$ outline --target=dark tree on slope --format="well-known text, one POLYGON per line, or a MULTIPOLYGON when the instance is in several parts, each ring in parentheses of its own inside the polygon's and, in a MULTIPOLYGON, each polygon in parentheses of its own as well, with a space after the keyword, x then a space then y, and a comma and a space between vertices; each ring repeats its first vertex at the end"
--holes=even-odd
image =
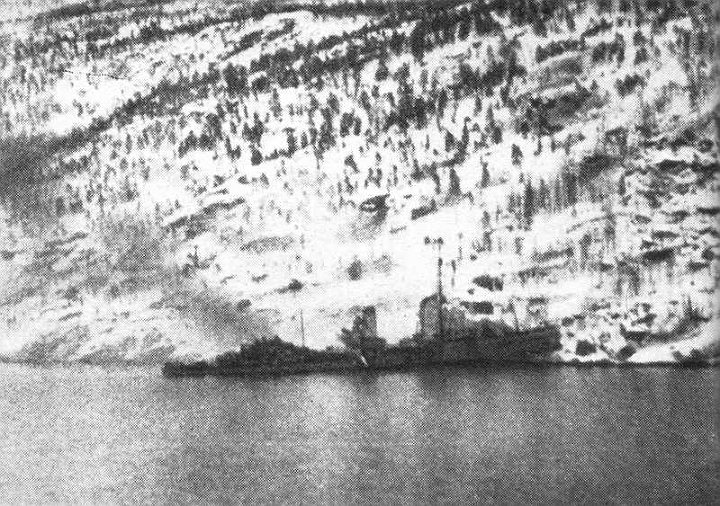
POLYGON ((443 116, 448 100, 448 96, 447 91, 444 87, 440 92, 438 96, 438 101, 437 106, 438 114, 441 118, 443 116))
POLYGON ((540 37, 546 37, 548 33, 544 20, 541 17, 537 17, 533 23, 533 30, 535 34, 540 37))
POLYGON ((460 13, 460 21, 458 31, 458 37, 460 40, 464 40, 468 37, 471 27, 471 19, 470 14, 466 8, 463 8, 460 13))
POLYGON ((468 126, 466 121, 463 126, 462 135, 461 137, 459 149, 464 152, 468 150, 467 149, 469 142, 469 131, 468 126))
POLYGON ((562 177, 555 177, 554 181, 553 202, 553 211, 557 212, 563 209, 565 205, 565 202, 563 188, 562 177))
POLYGON ((485 188, 489 185, 490 181, 490 176, 487 163, 483 163, 482 170, 481 184, 481 188, 485 188))
POLYGON ((250 149, 252 150, 251 157, 251 164, 255 166, 255 165, 259 165, 262 161, 263 158, 261 152, 257 149, 258 148, 254 146, 250 149))
POLYGON ((400 34, 396 29, 388 42, 390 49, 393 53, 399 56, 402 52, 406 37, 404 33, 400 34))
POLYGON ((545 210, 549 210, 550 204, 550 190, 545 180, 544 179, 540 179, 537 198, 537 206, 545 210))
POLYGON ((411 33, 410 37, 410 41, 411 51, 414 56, 418 61, 423 59, 425 52, 425 45, 426 27, 424 21, 419 21, 416 25, 411 33))
POLYGON ((530 228, 532 224, 533 218, 535 211, 535 192, 530 181, 528 180, 525 186, 524 196, 523 201, 523 213, 524 223, 526 228, 530 228))
POLYGON ((486 116, 486 121, 487 127, 485 127, 491 131, 495 126, 494 113, 493 109, 492 104, 490 104, 487 109, 486 116))
POLYGON ((573 206, 577 203, 578 189, 577 181, 577 177, 575 173, 570 171, 565 174, 565 180, 567 203, 569 206, 573 206))
POLYGON ((573 14, 566 8, 565 11, 565 19, 568 30, 568 31, 573 32, 575 31, 576 27, 573 14))
POLYGON ((424 101, 422 97, 416 97, 414 105, 414 112, 417 124, 417 128, 420 129, 424 128, 426 126, 427 120, 426 106, 424 101))
POLYGON ((601 13, 610 13, 612 9, 613 4, 612 0, 598 0, 597 7, 598 12, 601 13))
POLYGON ((287 151, 289 156, 292 156, 295 152, 297 148, 297 142, 294 134, 294 130, 291 128, 286 128, 287 142, 287 151))
POLYGON ((511 154, 512 164, 517 166, 521 164, 523 159, 523 155, 521 149, 515 144, 513 144, 511 148, 511 154))
POLYGON ((454 196, 458 196, 461 192, 461 188, 460 179, 456 172, 454 168, 451 168, 449 172, 449 181, 448 194, 454 196))
POLYGON ((378 67, 375 76, 375 81, 383 81, 388 78, 389 74, 389 70, 386 64, 384 59, 380 59, 378 63, 378 67))
POLYGON ((455 138, 452 134, 451 132, 447 131, 445 137, 445 148, 447 152, 449 152, 454 148, 455 144, 455 138))

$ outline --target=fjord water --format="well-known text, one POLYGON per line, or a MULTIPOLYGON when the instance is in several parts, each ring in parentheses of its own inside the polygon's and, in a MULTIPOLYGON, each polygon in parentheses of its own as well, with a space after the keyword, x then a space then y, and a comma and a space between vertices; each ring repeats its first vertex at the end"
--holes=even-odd
POLYGON ((4 365, 0 367, 0 502, 5 503, 339 503, 611 503, 717 503, 720 492, 720 369, 634 369, 550 367, 465 368, 375 375, 294 377, 256 380, 206 378, 173 380, 162 378, 157 369, 43 368, 4 365))

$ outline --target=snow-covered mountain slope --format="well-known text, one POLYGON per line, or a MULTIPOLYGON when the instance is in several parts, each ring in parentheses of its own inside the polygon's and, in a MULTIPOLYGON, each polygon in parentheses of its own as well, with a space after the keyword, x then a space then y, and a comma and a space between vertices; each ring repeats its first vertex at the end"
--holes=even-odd
POLYGON ((638 361, 672 354, 675 341, 697 338, 707 350, 717 349, 704 327, 718 317, 719 205, 718 201, 717 14, 711 2, 671 0, 534 1, 498 0, 481 2, 337 3, 104 2, 82 5, 0 24, 0 149, 0 356, 10 360, 156 363, 171 357, 210 356, 256 337, 273 335, 319 347, 337 344, 336 335, 363 305, 376 305, 380 333, 392 343, 416 332, 420 300, 435 291, 437 253, 444 259, 443 282, 451 307, 463 312, 471 301, 496 296, 483 289, 483 275, 502 280, 505 316, 528 326, 540 317, 563 324, 565 349, 556 358, 594 360, 617 354, 635 334, 646 337, 638 361), (530 308, 538 299, 548 303, 541 315, 530 308))

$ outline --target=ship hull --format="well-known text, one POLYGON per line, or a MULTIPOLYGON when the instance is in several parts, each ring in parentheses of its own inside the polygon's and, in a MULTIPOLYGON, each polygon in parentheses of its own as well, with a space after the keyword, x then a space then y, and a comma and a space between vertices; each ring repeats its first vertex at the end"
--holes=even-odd
POLYGON ((422 344, 389 346, 359 354, 350 353, 334 354, 331 360, 310 363, 304 362, 259 364, 234 366, 222 366, 204 361, 191 363, 167 362, 163 368, 163 374, 168 377, 199 376, 211 375, 216 376, 261 377, 321 373, 348 373, 364 371, 400 371, 435 366, 464 365, 498 362, 536 361, 537 357, 553 351, 559 347, 560 331, 555 325, 525 331, 510 331, 493 327, 459 337, 437 339, 422 344))

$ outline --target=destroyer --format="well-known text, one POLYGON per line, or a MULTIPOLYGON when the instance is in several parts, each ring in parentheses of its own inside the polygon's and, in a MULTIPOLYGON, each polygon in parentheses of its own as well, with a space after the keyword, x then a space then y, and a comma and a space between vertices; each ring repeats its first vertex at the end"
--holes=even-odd
POLYGON ((258 376, 321 373, 340 373, 367 370, 373 371, 392 370, 503 361, 529 361, 558 349, 560 345, 560 332, 557 326, 545 324, 526 329, 514 328, 491 317, 493 304, 472 302, 462 305, 470 308, 463 311, 452 308, 435 294, 422 301, 420 311, 420 329, 413 337, 391 346, 377 334, 376 313, 374 306, 365 307, 355 319, 351 330, 343 329, 339 338, 344 347, 337 349, 315 350, 287 342, 278 338, 258 340, 236 351, 225 353, 210 361, 199 361, 188 363, 174 361, 164 364, 163 373, 167 376, 215 375, 220 376, 258 376), (458 317, 467 313, 472 313, 471 309, 479 310, 483 317, 458 317))

